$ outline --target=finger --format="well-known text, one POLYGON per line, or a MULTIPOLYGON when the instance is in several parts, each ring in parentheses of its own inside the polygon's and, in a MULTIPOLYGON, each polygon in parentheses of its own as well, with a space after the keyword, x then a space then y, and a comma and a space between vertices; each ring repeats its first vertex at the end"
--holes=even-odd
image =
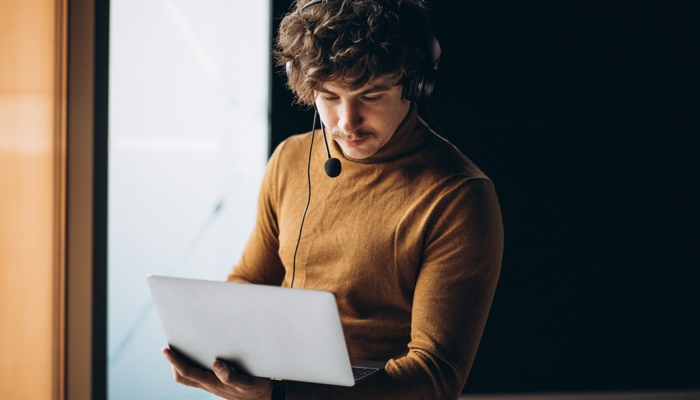
POLYGON ((242 392, 249 391, 263 390, 271 384, 270 380, 236 373, 234 369, 221 361, 217 360, 213 365, 214 372, 221 382, 229 386, 233 386, 242 392))
POLYGON ((214 372, 221 382, 226 383, 224 384, 235 386, 243 389, 252 385, 252 378, 253 377, 236 373, 234 369, 221 361, 217 360, 213 365, 214 372))
POLYGON ((234 372, 233 368, 227 365, 221 361, 218 360, 213 363, 212 368, 215 374, 219 379, 219 380, 225 384, 235 386, 240 386, 241 383, 239 378, 235 375, 239 375, 234 372))
POLYGON ((209 385, 218 381, 216 377, 213 373, 191 366, 180 358, 169 348, 163 348, 162 351, 165 356, 172 365, 175 371, 183 378, 185 378, 190 381, 193 381, 202 386, 209 385))
POLYGON ((202 386, 195 381, 186 378, 179 374, 180 373, 176 370, 174 366, 172 366, 173 377, 175 382, 186 386, 197 388, 202 388, 202 386))

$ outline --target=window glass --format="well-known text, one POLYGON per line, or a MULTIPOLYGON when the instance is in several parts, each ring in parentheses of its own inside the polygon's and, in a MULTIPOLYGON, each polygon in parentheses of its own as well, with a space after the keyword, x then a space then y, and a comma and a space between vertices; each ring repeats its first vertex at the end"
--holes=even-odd
POLYGON ((169 0, 111 0, 110 14, 109 161, 108 330, 108 376, 109 400, 214 398, 205 392, 181 386, 173 381, 171 369, 159 349, 167 344, 148 290, 146 275, 152 274, 222 280, 238 260, 254 224, 257 193, 267 159, 268 138, 269 2, 218 0, 197 1, 169 0))

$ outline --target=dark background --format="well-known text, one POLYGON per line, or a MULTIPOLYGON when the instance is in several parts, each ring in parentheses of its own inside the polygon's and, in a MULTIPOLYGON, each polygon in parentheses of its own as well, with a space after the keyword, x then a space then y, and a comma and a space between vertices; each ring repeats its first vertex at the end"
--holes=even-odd
MULTIPOLYGON (((697 145, 690 139, 699 133, 698 71, 698 7, 689 2, 507 2, 435 1, 431 3, 431 26, 443 49, 439 79, 429 108, 447 137, 494 180, 501 204, 505 230, 505 248, 502 271, 492 309, 465 392, 518 392, 700 389, 700 306, 697 243, 698 212, 697 145)), ((314 113, 295 107, 282 79, 275 73, 272 78, 272 147, 289 135, 309 131, 314 113)), ((291 1, 273 0, 274 30, 291 1)))

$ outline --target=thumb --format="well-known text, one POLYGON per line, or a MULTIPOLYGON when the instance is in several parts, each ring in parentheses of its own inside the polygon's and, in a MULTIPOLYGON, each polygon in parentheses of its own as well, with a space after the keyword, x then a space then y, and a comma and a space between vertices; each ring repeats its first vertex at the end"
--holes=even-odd
POLYGON ((223 362, 218 360, 213 363, 213 369, 215 374, 222 382, 227 383, 231 382, 232 371, 233 372, 231 367, 227 365, 223 362))

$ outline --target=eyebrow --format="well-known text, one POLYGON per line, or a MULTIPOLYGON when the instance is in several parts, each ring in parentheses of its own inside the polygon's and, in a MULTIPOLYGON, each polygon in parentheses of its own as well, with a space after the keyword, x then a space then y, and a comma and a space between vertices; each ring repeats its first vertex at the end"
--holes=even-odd
MULTIPOLYGON (((360 96, 372 93, 376 93, 388 91, 391 89, 390 85, 386 84, 379 84, 371 87, 367 89, 360 93, 359 94, 360 96)), ((337 96, 337 94, 329 90, 322 87, 321 87, 316 91, 323 93, 330 94, 336 96, 337 96)))

